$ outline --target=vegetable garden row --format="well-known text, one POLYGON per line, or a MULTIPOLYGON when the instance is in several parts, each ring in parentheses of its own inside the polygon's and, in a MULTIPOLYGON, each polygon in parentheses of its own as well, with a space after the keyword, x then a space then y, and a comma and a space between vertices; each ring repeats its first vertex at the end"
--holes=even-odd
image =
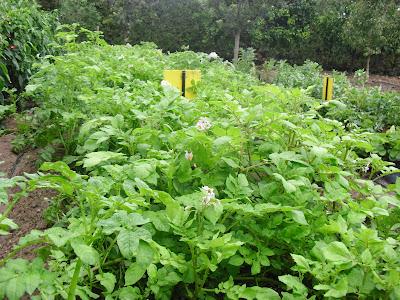
POLYGON ((340 75, 336 75, 336 101, 324 103, 316 97, 320 87, 316 84, 306 89, 281 87, 262 83, 252 76, 237 70, 228 62, 190 51, 166 54, 151 44, 116 46, 107 45, 96 33, 86 32, 89 42, 76 42, 80 33, 63 31, 58 36, 65 41, 63 55, 48 57, 26 87, 24 98, 37 104, 33 114, 25 115, 16 147, 24 142, 41 146, 44 162, 37 173, 0 180, 1 202, 8 206, 0 218, 0 228, 2 235, 18 226, 7 216, 19 199, 34 189, 47 188, 58 192, 52 200, 47 215, 52 226, 43 231, 35 230, 22 238, 11 253, 0 262, 0 298, 19 299, 26 293, 34 299, 225 299, 317 299, 324 298, 373 299, 400 299, 399 182, 385 188, 373 182, 379 175, 394 172, 395 168, 380 156, 397 160, 397 129, 386 130, 397 121, 393 112, 400 98, 395 94, 383 94, 376 90, 359 90, 351 87, 340 75), (196 86, 196 98, 188 101, 173 87, 161 83, 164 69, 201 69, 203 79, 196 86), (37 258, 31 261, 14 257, 19 251, 36 244, 37 258), (385 112, 373 99, 365 109, 360 100, 381 97, 391 105, 385 112), (14 186, 20 187, 7 199, 7 191, 14 186), (383 120, 377 112, 386 113, 383 120))

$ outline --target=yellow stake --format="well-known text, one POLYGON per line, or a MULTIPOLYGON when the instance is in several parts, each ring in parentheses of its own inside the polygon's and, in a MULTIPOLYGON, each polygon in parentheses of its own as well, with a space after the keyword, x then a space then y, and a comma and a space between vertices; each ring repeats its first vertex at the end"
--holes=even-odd
POLYGON ((201 80, 201 70, 164 70, 164 79, 171 85, 175 87, 182 92, 182 96, 183 96, 189 99, 193 99, 196 96, 192 88, 195 83, 201 80))
POLYGON ((324 100, 328 101, 333 99, 333 86, 334 82, 333 78, 329 77, 330 76, 325 76, 323 82, 323 100, 324 100))

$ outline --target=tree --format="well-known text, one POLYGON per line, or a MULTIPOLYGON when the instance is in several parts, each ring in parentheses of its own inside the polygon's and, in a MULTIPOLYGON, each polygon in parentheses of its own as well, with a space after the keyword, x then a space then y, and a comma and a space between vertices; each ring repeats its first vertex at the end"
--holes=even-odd
POLYGON ((311 28, 316 20, 317 10, 316 0, 299 0, 295 1, 278 1, 266 8, 259 14, 257 19, 251 23, 250 36, 252 47, 255 47, 264 57, 268 55, 269 58, 285 59, 289 59, 294 62, 301 64, 304 60, 304 56, 312 53, 309 41, 311 33, 311 28))
POLYGON ((90 29, 99 29, 104 32, 105 39, 111 44, 138 43, 145 41, 153 42, 166 51, 176 51, 187 45, 194 51, 215 52, 226 59, 232 58, 232 48, 234 61, 238 59, 240 48, 252 47, 256 49, 259 62, 265 58, 286 59, 292 63, 301 64, 307 59, 315 60, 326 68, 353 71, 365 65, 365 58, 369 70, 369 60, 377 72, 399 74, 400 70, 398 62, 400 58, 400 0, 219 0, 38 0, 45 9, 56 9, 62 22, 77 22, 90 29))
POLYGON ((96 4, 89 0, 63 0, 60 5, 59 13, 60 17, 60 21, 63 23, 80 23, 84 27, 91 30, 95 30, 100 26, 101 17, 95 5, 96 4))
POLYGON ((216 9, 219 20, 216 22, 223 22, 225 29, 229 32, 233 33, 234 39, 233 61, 237 62, 239 54, 241 35, 248 31, 253 21, 270 5, 270 1, 252 0, 210 0, 210 6, 216 9))
POLYGON ((393 14, 392 10, 396 8, 395 1, 391 0, 354 0, 350 5, 350 13, 346 21, 344 28, 344 34, 347 41, 352 48, 366 57, 366 72, 368 76, 370 72, 370 61, 372 55, 380 54, 387 45, 388 39, 388 32, 393 21, 392 18, 393 14))

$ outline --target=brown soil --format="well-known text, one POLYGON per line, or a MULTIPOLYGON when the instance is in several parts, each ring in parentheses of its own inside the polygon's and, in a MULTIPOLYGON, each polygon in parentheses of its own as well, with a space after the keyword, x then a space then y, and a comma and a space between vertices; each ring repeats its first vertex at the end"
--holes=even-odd
POLYGON ((379 86, 381 87, 383 91, 400 91, 400 76, 394 77, 378 75, 370 75, 370 77, 368 83, 369 86, 379 86))
MULTIPOLYGON (((0 259, 9 253, 20 238, 34 229, 42 229, 46 228, 46 223, 42 216, 43 212, 48 206, 46 199, 54 196, 54 191, 38 190, 33 192, 27 197, 20 200, 9 215, 12 220, 19 225, 18 229, 5 236, 0 236, 0 259)), ((9 177, 20 175, 27 173, 34 173, 36 169, 35 163, 37 159, 37 150, 29 150, 18 155, 12 152, 12 147, 11 143, 15 136, 13 133, 0 137, 0 161, 4 161, 0 166, 0 172, 4 173, 9 177)), ((31 249, 27 249, 17 255, 19 257, 31 259, 35 256, 31 249)), ((2 124, 11 132, 15 131, 15 120, 9 119, 2 124)), ((5 207, 0 205, 0 212, 4 211, 5 207)))

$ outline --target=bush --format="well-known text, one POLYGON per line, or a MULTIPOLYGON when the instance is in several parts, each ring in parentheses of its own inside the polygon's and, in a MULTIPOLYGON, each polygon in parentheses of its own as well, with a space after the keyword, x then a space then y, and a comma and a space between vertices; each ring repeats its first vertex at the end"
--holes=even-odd
POLYGON ((30 0, 2 0, 0 3, 0 63, 1 70, 0 75, 0 87, 5 86, 11 88, 15 88, 20 91, 24 88, 29 78, 33 72, 33 65, 39 58, 52 53, 52 49, 51 44, 54 40, 54 33, 58 23, 54 14, 42 11, 36 3, 30 0))

